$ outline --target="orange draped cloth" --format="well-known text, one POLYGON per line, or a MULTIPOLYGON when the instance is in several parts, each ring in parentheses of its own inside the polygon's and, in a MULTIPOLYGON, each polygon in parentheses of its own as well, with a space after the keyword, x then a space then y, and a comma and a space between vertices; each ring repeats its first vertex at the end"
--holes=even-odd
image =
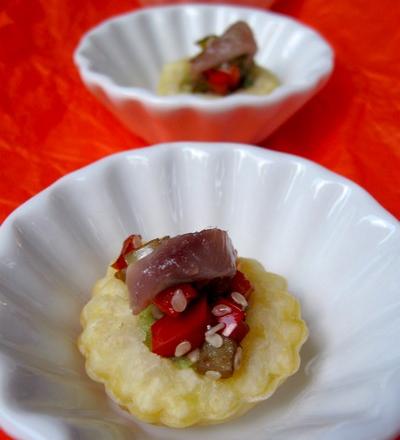
MULTIPOLYGON (((72 62, 72 53, 83 32, 110 16, 137 8, 138 4, 133 0, 0 0, 0 223, 20 204, 62 176, 108 154, 147 145, 144 141, 127 130, 84 89, 72 62)), ((274 134, 263 142, 262 146, 302 156, 315 161, 355 181, 367 190, 393 215, 400 219, 400 2, 392 0, 276 0, 273 10, 293 16, 317 29, 332 45, 336 53, 336 66, 332 77, 326 87, 274 134)), ((8 439, 7 435, 0 433, 0 439, 8 439)))

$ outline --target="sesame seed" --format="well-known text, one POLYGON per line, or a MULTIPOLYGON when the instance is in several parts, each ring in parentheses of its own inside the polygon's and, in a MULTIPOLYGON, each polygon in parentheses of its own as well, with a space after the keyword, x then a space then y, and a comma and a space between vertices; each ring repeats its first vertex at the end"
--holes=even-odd
POLYGON ((248 303, 246 299, 241 293, 235 291, 231 293, 231 297, 233 300, 234 301, 245 309, 248 305, 248 303))
POLYGON ((209 335, 207 335, 205 339, 206 339, 207 343, 208 343, 214 347, 216 348, 220 348, 223 344, 223 340, 222 336, 216 333, 215 334, 209 335))
POLYGON ((217 380, 221 378, 221 373, 217 371, 209 370, 207 372, 206 370, 205 376, 209 377, 211 379, 217 380))
POLYGON ((180 357, 186 354, 191 351, 191 346, 190 342, 185 340, 186 341, 183 341, 176 346, 175 353, 175 357, 180 357))
POLYGON ((177 312, 182 312, 186 309, 187 305, 187 300, 182 290, 181 289, 177 289, 172 297, 171 301, 171 305, 173 309, 177 312))
POLYGON ((200 350, 198 349, 192 350, 194 351, 189 352, 187 356, 189 360, 193 363, 195 363, 199 360, 200 356, 200 350))
POLYGON ((209 336, 213 335, 224 328, 225 326, 225 324, 224 323, 220 323, 212 327, 208 328, 205 334, 206 337, 209 336))
POLYGON ((234 359, 234 370, 240 369, 239 368, 241 364, 242 356, 242 348, 240 347, 238 347, 235 354, 234 359))
POLYGON ((223 304, 217 304, 219 305, 214 306, 212 310, 212 314, 217 317, 221 317, 226 315, 232 312, 232 308, 227 305, 223 304))

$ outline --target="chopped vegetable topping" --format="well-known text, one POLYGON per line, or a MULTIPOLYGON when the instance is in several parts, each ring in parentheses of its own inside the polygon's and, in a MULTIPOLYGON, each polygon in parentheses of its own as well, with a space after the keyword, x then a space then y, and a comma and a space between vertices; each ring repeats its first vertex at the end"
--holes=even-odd
POLYGON ((218 316, 214 318, 218 323, 224 324, 224 328, 222 331, 222 335, 233 339, 239 343, 246 335, 248 333, 249 329, 248 325, 245 322, 245 314, 241 307, 233 301, 228 298, 222 298, 218 300, 217 305, 223 305, 227 306, 232 310, 231 313, 226 314, 222 316, 218 316))
POLYGON ((153 300, 153 304, 155 304, 161 311, 169 316, 174 317, 179 316, 181 312, 183 312, 189 303, 198 296, 197 291, 189 284, 181 284, 176 286, 168 288, 160 292, 153 300))
POLYGON ((231 291, 231 287, 232 275, 227 277, 220 277, 209 280, 196 283, 195 284, 196 289, 202 292, 211 296, 219 296, 227 294, 231 291))
POLYGON ((184 81, 191 83, 194 92, 203 93, 211 92, 220 95, 225 95, 234 91, 241 87, 249 86, 253 81, 253 73, 255 65, 253 58, 257 50, 257 46, 252 32, 248 25, 243 21, 239 21, 231 26, 219 37, 213 35, 207 36, 196 43, 202 48, 202 52, 191 60, 191 68, 189 81, 184 81))
POLYGON ((156 320, 153 315, 152 309, 153 308, 149 307, 145 309, 138 315, 138 320, 139 320, 138 324, 140 328, 141 328, 145 335, 144 343, 151 349, 152 344, 151 327, 156 320))
POLYGON ((120 254, 115 262, 111 266, 118 271, 126 268, 128 264, 125 259, 126 255, 141 246, 141 236, 134 234, 124 240, 122 248, 120 254))
POLYGON ((152 338, 152 351, 157 354, 167 357, 174 356, 177 346, 184 341, 190 342, 190 350, 201 346, 205 338, 205 331, 210 321, 210 315, 206 297, 202 297, 197 300, 186 312, 177 317, 171 317, 166 315, 154 323, 151 328, 152 338))
POLYGON ((243 295, 247 300, 252 290, 252 288, 251 284, 247 279, 242 272, 238 271, 236 271, 236 273, 231 282, 231 290, 234 291, 238 292, 243 295))
POLYGON ((226 65, 218 68, 214 68, 206 70, 203 75, 208 85, 209 90, 214 93, 221 95, 225 95, 232 91, 236 90, 238 88, 241 78, 241 74, 240 70, 238 66, 234 64, 226 65))
POLYGON ((142 245, 140 235, 131 235, 124 243, 119 257, 113 265, 117 270, 116 275, 122 280, 128 264, 128 287, 132 295, 132 284, 137 303, 134 311, 142 309, 138 316, 138 323, 145 335, 144 343, 156 354, 173 359, 179 368, 195 365, 198 372, 214 379, 230 377, 235 369, 239 368, 242 354, 239 344, 249 331, 245 312, 252 289, 251 284, 241 272, 236 269, 236 252, 226 232, 215 229, 170 238, 156 239, 142 245), (145 288, 151 290, 151 295, 145 288), (143 305, 150 305, 143 309, 143 305))
POLYGON ((188 356, 180 357, 172 358, 173 361, 176 366, 180 369, 184 369, 192 367, 192 366, 194 362, 190 360, 188 356))
POLYGON ((212 371, 220 373, 220 377, 226 378, 232 376, 234 369, 234 359, 237 347, 237 342, 224 336, 222 346, 216 347, 206 342, 201 349, 199 360, 196 364, 195 367, 198 372, 210 376, 210 375, 206 373, 212 371))

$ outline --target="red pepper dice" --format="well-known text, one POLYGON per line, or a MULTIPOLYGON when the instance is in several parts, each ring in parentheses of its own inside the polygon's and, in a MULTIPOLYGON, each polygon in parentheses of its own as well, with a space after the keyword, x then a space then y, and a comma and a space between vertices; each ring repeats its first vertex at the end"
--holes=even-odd
POLYGON ((111 266, 115 269, 119 271, 127 267, 127 263, 125 259, 126 255, 135 250, 141 246, 141 236, 139 235, 133 234, 124 240, 122 248, 119 256, 115 262, 111 266))
POLYGON ((171 317, 175 317, 179 316, 183 312, 177 311, 173 308, 172 299, 178 290, 182 292, 188 305, 198 295, 197 291, 189 284, 183 284, 168 288, 162 291, 153 299, 153 303, 165 314, 171 317))
POLYGON ((250 295, 253 289, 251 284, 247 279, 242 272, 238 271, 236 271, 236 273, 231 282, 231 292, 235 291, 241 293, 247 300, 250 295))
POLYGON ((228 298, 220 298, 215 304, 215 306, 222 305, 228 306, 232 311, 222 316, 215 317, 216 323, 223 323, 225 326, 222 331, 222 335, 230 338, 234 340, 239 343, 245 337, 249 330, 249 327, 245 321, 245 313, 239 305, 232 300, 228 298))
POLYGON ((206 80, 211 91, 218 94, 222 95, 226 95, 230 91, 234 90, 238 87, 240 80, 241 75, 239 67, 235 65, 231 65, 227 67, 214 68, 206 70, 203 74, 206 80))
POLYGON ((157 354, 166 357, 171 357, 175 355, 176 348, 182 341, 188 341, 191 347, 190 350, 198 348, 203 344, 205 337, 205 332, 211 318, 206 296, 204 296, 195 301, 184 313, 180 313, 178 317, 173 317, 166 315, 154 322, 151 328, 152 338, 152 351, 157 354))
MULTIPOLYGON (((198 291, 189 284, 180 284, 161 291, 152 301, 165 315, 151 326, 152 340, 152 352, 165 357, 174 357, 176 348, 180 343, 186 341, 190 343, 190 351, 201 347, 204 341, 208 324, 224 323, 224 327, 221 334, 234 340, 239 344, 249 331, 249 327, 245 321, 245 313, 241 306, 229 297, 220 296, 213 306, 223 305, 228 306, 231 311, 223 316, 212 316, 206 294, 198 298, 198 291), (180 290, 181 297, 188 303, 183 311, 178 311, 173 308, 173 296, 180 290)), ((251 284, 241 272, 237 271, 231 282, 229 292, 240 292, 247 300, 252 290, 251 284)))

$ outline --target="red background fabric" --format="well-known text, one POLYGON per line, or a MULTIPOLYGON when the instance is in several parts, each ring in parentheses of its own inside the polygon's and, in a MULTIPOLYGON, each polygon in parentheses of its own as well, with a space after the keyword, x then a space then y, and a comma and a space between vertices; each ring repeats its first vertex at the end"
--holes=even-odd
MULTIPOLYGON (((107 17, 139 7, 134 0, 0 0, 0 223, 20 204, 65 174, 111 153, 146 145, 144 141, 127 130, 85 90, 72 63, 72 53, 83 32, 107 17)), ((273 135, 262 143, 263 146, 307 157, 359 183, 396 217, 400 219, 400 52, 400 2, 391 0, 368 1, 362 0, 278 0, 272 9, 295 17, 319 30, 333 46, 336 53, 336 65, 332 78, 324 89, 273 135)), ((0 432, 0 440, 9 438, 0 432)))

